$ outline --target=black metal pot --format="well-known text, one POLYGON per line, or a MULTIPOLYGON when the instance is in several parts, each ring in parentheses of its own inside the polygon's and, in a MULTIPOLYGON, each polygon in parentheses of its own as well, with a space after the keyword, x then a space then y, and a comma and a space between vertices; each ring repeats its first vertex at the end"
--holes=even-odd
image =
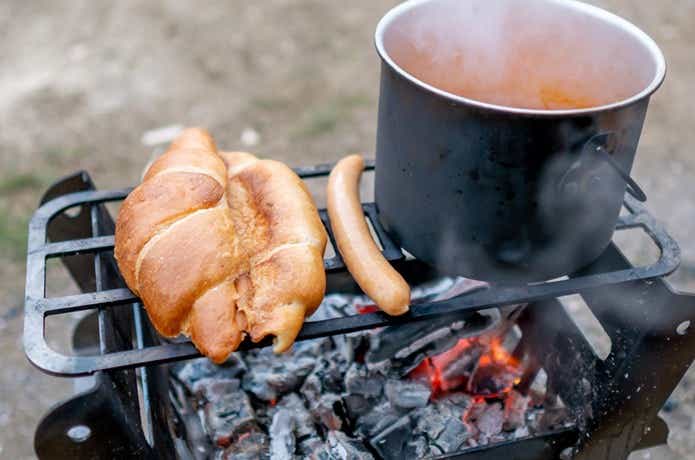
POLYGON ((376 31, 376 46, 382 60, 376 156, 375 196, 382 224, 406 251, 446 272, 493 281, 547 279, 571 273, 596 259, 609 244, 626 188, 637 196, 643 195, 629 176, 650 96, 660 85, 665 75, 664 57, 655 43, 632 24, 598 8, 569 0, 417 0, 398 5, 381 20, 376 31))

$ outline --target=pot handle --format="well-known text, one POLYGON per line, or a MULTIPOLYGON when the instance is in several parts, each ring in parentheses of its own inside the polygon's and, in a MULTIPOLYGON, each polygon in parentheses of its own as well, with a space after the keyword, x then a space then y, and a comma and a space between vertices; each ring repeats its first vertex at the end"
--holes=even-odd
POLYGON ((627 186, 627 192, 638 201, 643 202, 647 202, 647 197, 645 193, 642 189, 630 175, 624 171, 620 165, 616 162, 611 153, 605 146, 605 142, 600 142, 598 138, 607 138, 616 134, 613 133, 604 133, 596 135, 589 140, 586 144, 587 148, 593 146, 592 151, 598 154, 598 156, 611 166, 614 171, 623 179, 627 186))

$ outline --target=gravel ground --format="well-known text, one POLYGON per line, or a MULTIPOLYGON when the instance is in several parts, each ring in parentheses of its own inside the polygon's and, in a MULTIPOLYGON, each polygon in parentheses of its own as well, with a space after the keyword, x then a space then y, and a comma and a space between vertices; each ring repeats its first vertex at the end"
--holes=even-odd
MULTIPOLYGON (((296 165, 331 161, 348 152, 373 150, 378 86, 378 62, 372 46, 372 33, 378 19, 395 1, 357 0, 349 3, 314 0, 267 0, 263 2, 180 2, 147 1, 93 2, 86 0, 48 1, 6 0, 0 6, 0 64, 5 70, 0 78, 0 351, 3 357, 0 379, 0 458, 33 459, 32 434, 41 415, 55 402, 71 393, 70 382, 43 375, 27 364, 21 349, 21 340, 26 222, 41 193, 52 180, 81 168, 89 171, 100 187, 119 187, 134 183, 152 153, 152 147, 143 144, 143 133, 170 125, 201 125, 209 128, 223 147, 248 149, 296 165)), ((675 285, 695 291, 695 170, 692 85, 695 80, 695 62, 691 44, 695 42, 695 1, 603 0, 598 3, 636 22, 662 45, 670 66, 666 84, 653 100, 634 171, 650 197, 650 209, 664 222, 683 247, 683 267, 673 278, 675 285)), ((692 457, 695 446, 695 375, 690 374, 673 394, 673 410, 665 416, 672 430, 669 446, 638 454, 636 458, 671 459, 692 457)), ((67 321, 56 325, 58 337, 72 325, 67 321)), ((644 248, 631 244, 638 256, 644 248)))

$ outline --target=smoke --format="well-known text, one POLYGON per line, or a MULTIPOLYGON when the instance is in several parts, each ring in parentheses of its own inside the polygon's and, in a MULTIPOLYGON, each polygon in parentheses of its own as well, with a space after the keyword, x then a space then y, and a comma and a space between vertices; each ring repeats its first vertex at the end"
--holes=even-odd
POLYGON ((386 33, 385 42, 387 51, 402 68, 419 79, 442 90, 486 102, 515 107, 546 109, 580 108, 606 104, 630 97, 647 86, 655 74, 655 63, 644 45, 622 29, 562 3, 549 0, 436 0, 413 7, 393 22, 386 33))

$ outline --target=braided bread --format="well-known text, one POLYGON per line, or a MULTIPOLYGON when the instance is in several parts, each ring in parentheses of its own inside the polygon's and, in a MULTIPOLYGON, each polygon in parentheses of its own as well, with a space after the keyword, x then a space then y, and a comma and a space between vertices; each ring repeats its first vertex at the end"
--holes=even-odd
POLYGON ((325 289, 323 257, 327 237, 312 199, 303 182, 285 165, 277 161, 261 160, 248 153, 218 153, 211 136, 204 130, 193 128, 184 131, 148 169, 141 184, 126 198, 118 214, 115 236, 115 257, 124 279, 131 290, 140 297, 155 328, 164 336, 188 335, 199 350, 215 362, 222 362, 236 349, 247 333, 255 343, 268 335, 274 335, 274 350, 281 353, 291 346, 306 317, 316 309, 323 297, 325 289))

